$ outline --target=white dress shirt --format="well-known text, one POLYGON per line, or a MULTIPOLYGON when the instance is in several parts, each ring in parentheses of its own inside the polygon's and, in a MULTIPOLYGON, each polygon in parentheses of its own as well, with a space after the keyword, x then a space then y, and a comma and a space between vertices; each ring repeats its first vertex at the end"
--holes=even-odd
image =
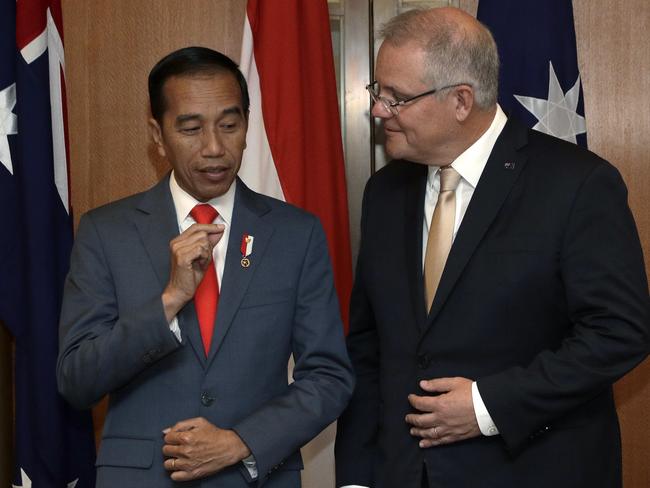
MULTIPOLYGON (((450 165, 462 176, 455 191, 456 203, 456 208, 453 239, 455 238, 476 187, 497 139, 507 122, 507 118, 499 105, 491 125, 481 137, 454 160, 450 165)), ((438 197, 440 186, 440 170, 439 166, 429 165, 425 194, 422 249, 422 265, 423 271, 428 238, 429 228, 438 197)), ((476 382, 472 382, 472 397, 475 414, 481 433, 486 436, 496 436, 499 432, 490 415, 480 395, 476 382)), ((340 488, 368 488, 358 485, 346 485, 340 488)))
MULTIPOLYGON (((206 203, 210 205, 218 212, 218 216, 212 223, 225 225, 224 233, 213 249, 213 261, 217 276, 218 286, 221 286, 233 213, 236 184, 232 184, 227 192, 206 202, 200 202, 181 188, 176 179, 173 171, 170 177, 170 189, 175 209, 180 234, 196 222, 190 213, 197 204, 206 203)), ((256 461, 252 455, 241 460, 252 478, 256 479, 258 475, 256 461)), ((179 342, 182 342, 177 316, 170 321, 170 328, 179 342)))
MULTIPOLYGON (((507 118, 499 105, 494 118, 489 128, 479 139, 456 158, 450 165, 462 176, 456 190, 456 211, 453 236, 455 238, 475 189, 498 137, 506 124, 507 118)), ((440 188, 440 168, 436 166, 429 166, 426 188, 424 208, 422 265, 423 269, 428 238, 429 228, 434 211, 440 188)), ((493 436, 499 433, 480 395, 476 382, 472 382, 472 397, 475 414, 481 433, 486 436, 493 436)))
MULTIPOLYGON (((216 270, 218 285, 220 288, 222 279, 232 218, 236 185, 232 184, 227 192, 206 202, 200 202, 180 187, 175 178, 174 172, 172 172, 169 184, 178 222, 179 232, 183 232, 196 222, 190 213, 196 204, 205 203, 210 204, 219 214, 213 223, 225 225, 225 229, 221 239, 213 249, 213 261, 216 270)), ((182 342, 177 316, 170 321, 170 328, 179 342, 182 342)))
MULTIPOLYGON (((506 124, 507 118, 499 105, 494 118, 489 128, 479 139, 456 158, 450 165, 460 174, 461 179, 456 189, 456 211, 453 236, 455 238, 475 189, 498 137, 506 124)), ((429 166, 426 188, 424 208, 422 265, 423 269, 428 238, 429 228, 434 211, 440 188, 440 168, 436 166, 429 166)), ((493 436, 499 433, 480 395, 476 382, 472 382, 472 400, 477 421, 482 434, 488 436, 493 436)))

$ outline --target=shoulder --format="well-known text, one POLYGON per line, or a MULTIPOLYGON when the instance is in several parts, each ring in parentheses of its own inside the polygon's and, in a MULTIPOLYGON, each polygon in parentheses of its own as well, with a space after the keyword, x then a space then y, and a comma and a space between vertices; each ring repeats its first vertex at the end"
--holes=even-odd
POLYGON ((603 158, 591 151, 574 143, 525 127, 515 120, 509 119, 508 124, 504 130, 505 137, 511 140, 524 141, 519 149, 525 154, 528 166, 553 178, 585 179, 594 171, 609 173, 613 175, 618 174, 616 168, 603 158))
POLYGON ((400 193, 404 191, 411 191, 420 185, 424 185, 427 177, 427 165, 412 162, 404 160, 392 160, 387 165, 380 169, 371 176, 366 184, 365 192, 367 197, 371 194, 379 194, 384 196, 388 196, 393 193, 400 193))
POLYGON ((275 228, 281 228, 289 231, 291 230, 303 232, 314 227, 320 227, 320 221, 317 216, 295 205, 286 202, 254 191, 249 188, 242 182, 238 181, 237 193, 235 199, 235 206, 242 205, 257 215, 264 221, 270 224, 275 228))
POLYGON ((88 211, 81 218, 80 226, 89 221, 101 226, 110 226, 123 225, 131 221, 133 216, 139 213, 150 213, 164 207, 168 207, 173 210, 173 204, 168 184, 168 178, 164 178, 152 187, 146 190, 102 205, 88 211))

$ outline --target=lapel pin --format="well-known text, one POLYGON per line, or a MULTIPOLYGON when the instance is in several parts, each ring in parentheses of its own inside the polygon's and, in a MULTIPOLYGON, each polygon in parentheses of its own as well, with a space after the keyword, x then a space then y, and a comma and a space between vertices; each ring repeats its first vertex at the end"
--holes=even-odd
POLYGON ((504 168, 510 170, 514 170, 515 168, 515 162, 507 162, 505 163, 504 164, 504 168))
POLYGON ((248 268, 251 263, 248 257, 252 253, 254 237, 245 233, 242 238, 241 247, 241 255, 242 253, 241 266, 244 268, 248 268))

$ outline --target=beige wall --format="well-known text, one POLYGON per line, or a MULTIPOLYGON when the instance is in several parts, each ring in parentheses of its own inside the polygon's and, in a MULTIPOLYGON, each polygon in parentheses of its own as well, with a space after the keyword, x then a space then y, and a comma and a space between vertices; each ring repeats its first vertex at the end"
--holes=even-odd
MULTIPOLYGON (((573 0, 580 66, 585 94, 585 107, 590 148, 613 163, 621 172, 629 190, 629 201, 636 220, 644 250, 647 272, 650 262, 650 120, 650 4, 647 0, 629 0, 622 2, 599 0, 573 0)), ((624 486, 630 488, 650 486, 650 364, 647 359, 642 365, 617 383, 615 391, 623 438, 624 486)))
POLYGON ((155 62, 174 49, 190 45, 202 45, 218 49, 238 60, 246 0, 192 0, 176 1, 156 0, 146 1, 114 0, 64 0, 63 5, 70 134, 72 201, 76 219, 88 209, 147 188, 168 170, 166 164, 157 159, 151 149, 147 128, 147 74, 155 62))

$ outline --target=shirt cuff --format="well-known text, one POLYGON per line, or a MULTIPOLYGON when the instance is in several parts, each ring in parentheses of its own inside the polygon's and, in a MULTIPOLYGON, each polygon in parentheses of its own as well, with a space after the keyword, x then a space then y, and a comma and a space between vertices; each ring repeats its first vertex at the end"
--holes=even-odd
POLYGON ((499 433, 498 429, 492 419, 482 399, 478 389, 477 383, 474 381, 472 384, 472 398, 475 415, 481 432, 484 436, 491 436, 498 435, 499 433))
POLYGON ((241 461, 244 465, 244 466, 250 475, 252 479, 252 480, 256 480, 258 476, 258 473, 256 461, 253 455, 252 454, 246 458, 241 461))
POLYGON ((178 318, 175 316, 171 321, 169 324, 169 327, 171 331, 174 335, 180 344, 181 343, 182 343, 181 335, 181 331, 179 325, 178 318))

